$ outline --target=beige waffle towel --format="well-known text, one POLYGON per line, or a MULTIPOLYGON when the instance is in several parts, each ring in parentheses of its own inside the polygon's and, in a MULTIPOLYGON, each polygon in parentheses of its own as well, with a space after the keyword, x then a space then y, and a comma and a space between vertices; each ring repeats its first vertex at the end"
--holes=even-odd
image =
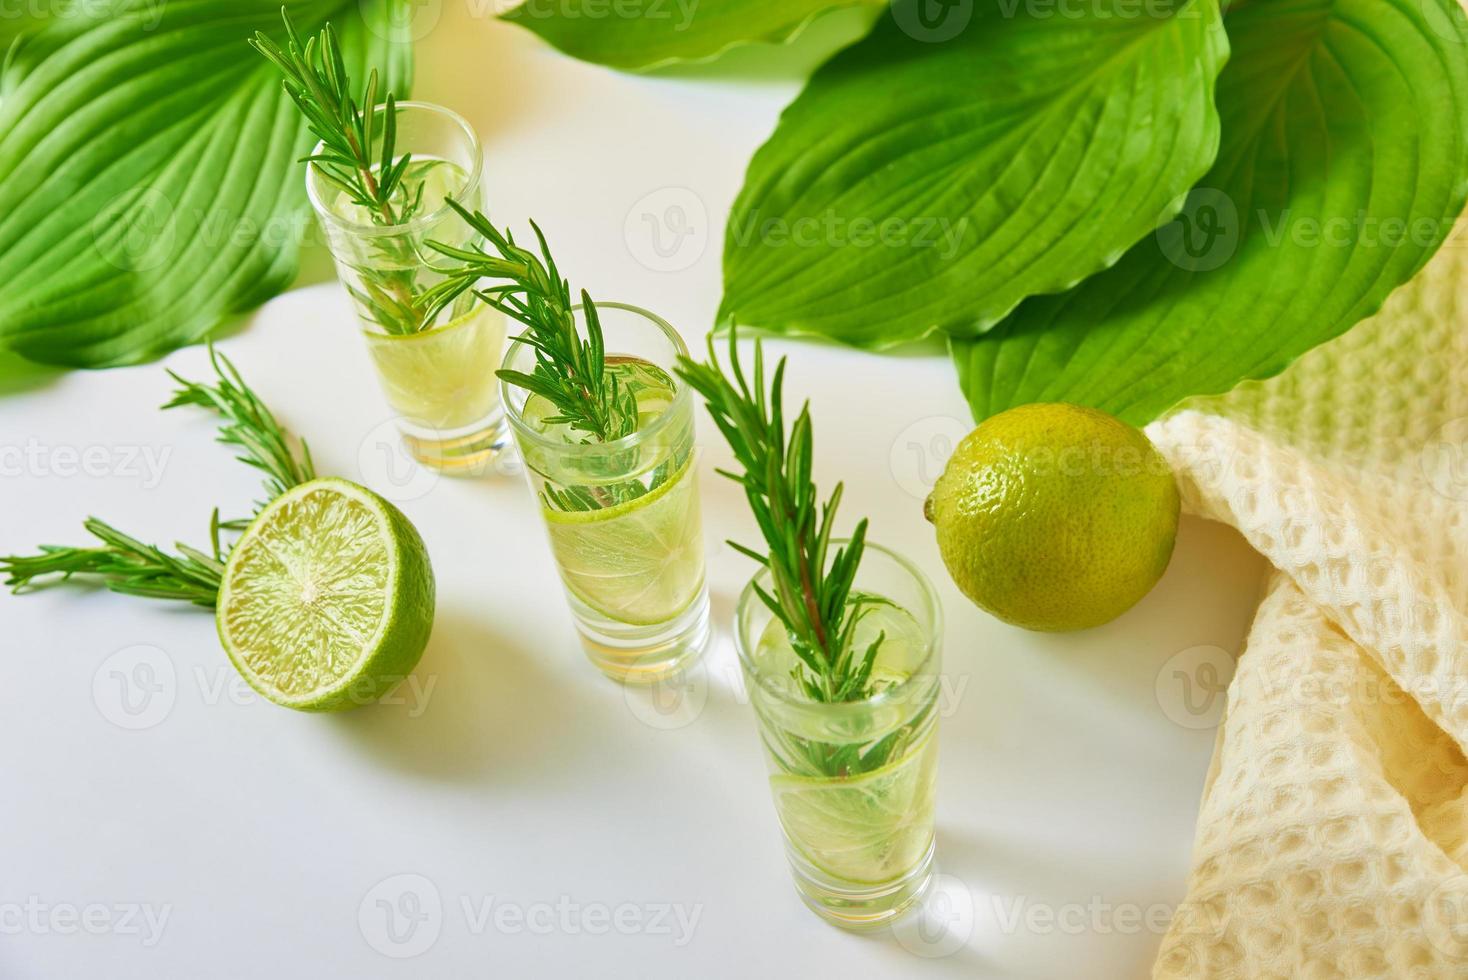
POLYGON ((1150 435, 1175 466, 1187 510, 1235 526, 1275 567, 1231 685, 1203 795, 1186 898, 1161 946, 1155 978, 1468 978, 1468 490, 1468 223, 1417 278, 1394 294, 1380 314, 1304 357, 1280 377, 1194 404, 1149 428, 1150 435))

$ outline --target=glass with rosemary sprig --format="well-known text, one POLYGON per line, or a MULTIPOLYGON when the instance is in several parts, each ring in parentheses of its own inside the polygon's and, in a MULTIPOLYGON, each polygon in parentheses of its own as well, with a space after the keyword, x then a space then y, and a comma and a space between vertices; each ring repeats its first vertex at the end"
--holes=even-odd
POLYGON ((454 247, 471 247, 481 242, 446 203, 450 197, 477 208, 481 201, 481 150, 477 136, 464 119, 444 107, 419 102, 391 102, 375 107, 367 134, 372 143, 373 196, 364 196, 357 181, 339 179, 335 171, 344 165, 325 141, 317 145, 307 175, 308 191, 342 281, 351 298, 382 389, 399 422, 405 444, 417 460, 446 472, 476 472, 507 443, 507 431, 494 373, 500 364, 507 332, 504 315, 466 289, 440 305, 429 294, 446 276, 434 266, 441 255, 427 246, 429 239, 454 247))
MULTIPOLYGON (((710 632, 701 519, 696 474, 692 396, 672 370, 687 348, 672 326, 650 312, 622 303, 571 306, 570 344, 548 353, 545 344, 557 344, 553 332, 532 329, 511 343, 502 373, 504 402, 576 625, 590 660, 609 677, 627 683, 651 683, 690 664, 706 647, 710 632), (577 359, 586 361, 602 406, 585 413, 577 392, 562 391, 577 359)), ((553 320, 542 306, 536 321, 553 320)))
MULTIPOLYGON (((797 889, 807 904, 823 918, 847 928, 875 927, 896 917, 924 894, 933 870, 941 611, 931 584, 911 563, 892 552, 867 542, 848 597, 839 648, 853 665, 847 692, 827 692, 817 681, 785 625, 759 595, 772 589, 769 568, 757 575, 742 594, 735 611, 735 644, 767 757, 771 787, 797 889)), ((850 542, 832 541, 838 549, 850 542)))
POLYGON ((859 519, 847 540, 833 537, 843 490, 840 483, 823 502, 812 478, 815 455, 811 406, 804 404, 787 427, 783 388, 785 359, 769 374, 759 341, 748 371, 741 362, 736 329, 730 328, 727 367, 710 338, 707 362, 680 361, 676 371, 700 394, 739 467, 719 472, 740 484, 764 539, 763 549, 729 543, 761 567, 740 598, 735 615, 735 643, 771 771, 770 782, 798 891, 810 907, 827 920, 847 928, 867 928, 892 920, 925 892, 933 860, 937 703, 942 612, 930 584, 907 560, 867 542, 868 520, 859 519))

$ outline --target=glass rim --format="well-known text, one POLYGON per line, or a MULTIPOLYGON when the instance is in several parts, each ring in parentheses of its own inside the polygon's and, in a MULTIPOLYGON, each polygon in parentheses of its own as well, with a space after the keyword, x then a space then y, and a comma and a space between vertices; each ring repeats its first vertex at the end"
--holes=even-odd
MULTIPOLYGON (((630 449, 653 438, 680 416, 682 408, 692 398, 687 383, 670 370, 669 374, 675 382, 674 396, 669 406, 651 425, 614 441, 574 444, 548 438, 525 423, 523 416, 523 406, 531 394, 524 389, 500 378, 501 401, 506 416, 518 437, 538 448, 562 454, 589 454, 614 453, 630 449), (526 392, 519 405, 512 394, 526 392)), ((645 309, 628 303, 595 301, 594 306, 599 310, 615 309, 638 315, 649 321, 667 337, 674 347, 675 357, 689 357, 689 351, 681 336, 669 322, 645 309)), ((501 365, 506 368, 520 349, 535 350, 518 336, 509 339, 501 365)), ((571 308, 572 315, 583 312, 584 305, 578 303, 571 308)), ((608 354, 635 354, 630 352, 607 350, 608 354)))
MULTIPOLYGON (((819 702, 793 696, 785 689, 777 685, 755 665, 751 648, 743 630, 745 611, 756 605, 773 616, 755 591, 755 585, 766 585, 771 574, 769 567, 763 568, 752 577, 741 592, 734 611, 734 645, 746 677, 752 678, 769 695, 784 704, 802 710, 830 714, 862 712, 891 703, 900 703, 908 698, 918 679, 928 677, 941 643, 943 620, 941 603, 930 579, 910 559, 882 545, 867 540, 864 546, 866 553, 874 552, 893 562, 916 582, 930 619, 925 638, 927 646, 919 663, 907 679, 865 699, 845 702, 819 702)), ((846 546, 851 538, 831 538, 831 545, 846 546)))
MULTIPOLYGON (((453 211, 446 202, 432 212, 417 215, 407 221, 392 225, 382 225, 352 221, 337 214, 326 206, 318 195, 315 163, 307 163, 305 184, 308 198, 318 217, 361 237, 380 237, 401 235, 438 222, 453 211)), ((469 143, 472 165, 464 185, 456 194, 461 194, 478 186, 482 174, 483 154, 478 134, 463 116, 453 110, 439 104, 412 100, 394 101, 394 110, 423 110, 429 114, 443 117, 458 127, 469 143)), ((324 141, 319 140, 312 148, 311 155, 318 155, 324 147, 324 141)), ((385 111, 387 103, 380 103, 371 110, 375 114, 385 111)))

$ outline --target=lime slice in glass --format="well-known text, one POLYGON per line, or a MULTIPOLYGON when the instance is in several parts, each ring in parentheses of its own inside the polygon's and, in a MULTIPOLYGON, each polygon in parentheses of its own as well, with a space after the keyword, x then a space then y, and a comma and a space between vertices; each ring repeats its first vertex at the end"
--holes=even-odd
POLYGON ((889 766, 849 779, 779 775, 770 778, 780 822, 790 842, 817 867, 835 877, 857 884, 881 884, 909 872, 921 859, 931 842, 935 796, 937 744, 930 729, 921 742, 889 766))
POLYGON ((231 551, 219 595, 215 617, 221 642, 234 665, 253 688, 274 703, 301 710, 336 710, 377 700, 413 669, 427 644, 434 617, 435 583, 425 546, 409 520, 394 505, 360 486, 340 479, 319 479, 295 487, 276 499, 252 522, 231 551))
POLYGON ((566 585, 573 595, 599 613, 615 621, 637 626, 650 626, 670 621, 689 607, 703 588, 702 538, 696 482, 691 456, 668 481, 641 497, 601 510, 565 512, 544 508, 553 552, 566 585))
POLYGON ((506 332, 505 315, 488 306, 478 302, 470 312, 443 325, 418 333, 394 335, 368 331, 365 336, 385 395, 392 408, 408 420, 433 429, 452 430, 478 423, 490 414, 498 402, 498 381, 494 371, 500 366, 506 332))

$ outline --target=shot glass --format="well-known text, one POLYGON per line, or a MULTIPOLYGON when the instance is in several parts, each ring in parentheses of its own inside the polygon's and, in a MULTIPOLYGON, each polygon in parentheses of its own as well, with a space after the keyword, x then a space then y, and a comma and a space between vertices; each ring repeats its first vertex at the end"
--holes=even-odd
MULTIPOLYGON (((444 277, 433 269, 447 260, 426 245, 430 239, 461 248, 481 241, 444 202, 450 196, 468 208, 482 208, 480 140, 462 117, 443 107, 416 101, 395 104, 396 156, 412 155, 402 182, 402 200, 384 214, 362 207, 312 165, 307 168, 307 189, 342 282, 351 297, 383 394, 395 414, 406 447, 417 461, 448 473, 478 472, 507 442, 507 430, 495 372, 501 361, 506 334, 506 317, 467 291, 429 320, 417 300, 444 277)), ((375 155, 379 154, 387 107, 377 106, 375 155)))
MULTIPOLYGON (((504 382, 502 396, 583 646, 592 662, 609 677, 624 683, 652 683, 692 663, 708 644, 710 630, 694 434, 693 394, 674 373, 675 358, 688 352, 677 332, 665 320, 634 306, 608 302, 595 304, 604 336, 607 368, 635 393, 639 409, 638 430, 616 441, 598 442, 555 421, 556 413, 549 401, 504 382)), ((512 340, 504 366, 531 374, 536 354, 528 343, 512 340)), ((585 329, 584 310, 574 309, 578 327, 585 329)))
POLYGON ((756 595, 755 586, 771 588, 768 569, 756 575, 737 602, 734 627, 736 648, 766 754, 771 789, 797 891, 809 907, 829 922, 848 929, 874 928, 897 917, 927 891, 933 870, 939 676, 941 667, 941 607, 932 586, 917 568, 897 554, 868 542, 854 582, 853 595, 875 597, 858 623, 854 643, 861 650, 881 638, 871 677, 871 695, 864 700, 828 703, 812 700, 792 676, 799 663, 782 624, 756 595))

